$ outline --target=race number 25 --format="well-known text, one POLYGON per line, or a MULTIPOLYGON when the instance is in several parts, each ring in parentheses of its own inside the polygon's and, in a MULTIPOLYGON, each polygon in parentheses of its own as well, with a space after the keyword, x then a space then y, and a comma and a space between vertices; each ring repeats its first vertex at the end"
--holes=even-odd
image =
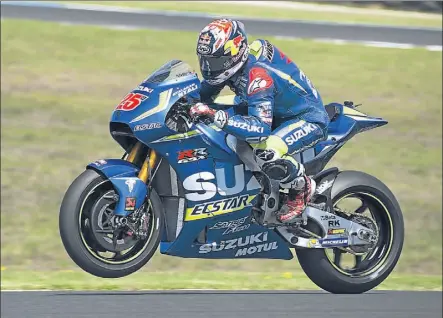
POLYGON ((116 110, 128 111, 132 111, 140 105, 142 101, 146 100, 148 97, 145 95, 138 93, 129 93, 129 94, 125 96, 125 97, 116 108, 116 110))

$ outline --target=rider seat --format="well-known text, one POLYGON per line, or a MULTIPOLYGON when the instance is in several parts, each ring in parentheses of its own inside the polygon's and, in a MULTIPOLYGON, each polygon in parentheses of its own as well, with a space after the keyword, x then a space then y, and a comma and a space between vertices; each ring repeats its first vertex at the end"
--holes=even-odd
POLYGON ((330 122, 332 122, 336 120, 340 114, 340 110, 339 109, 335 103, 331 103, 324 106, 326 110, 330 120, 330 122))

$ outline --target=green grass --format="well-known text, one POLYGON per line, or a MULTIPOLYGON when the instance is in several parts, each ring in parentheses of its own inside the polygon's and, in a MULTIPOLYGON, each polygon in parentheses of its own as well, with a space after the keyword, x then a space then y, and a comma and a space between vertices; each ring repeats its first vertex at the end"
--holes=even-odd
MULTIPOLYGON (((410 26, 434 27, 441 28, 442 22, 442 15, 434 14, 423 15, 423 17, 378 15, 369 13, 365 14, 346 13, 342 12, 314 11, 309 11, 305 9, 263 7, 250 5, 235 5, 224 3, 206 3, 202 2, 198 3, 183 1, 70 1, 72 2, 86 4, 95 4, 116 6, 133 7, 148 9, 182 11, 208 13, 223 16, 237 16, 282 19, 310 20, 335 22, 358 23, 410 26)), ((388 10, 379 10, 385 12, 388 10)))
MULTIPOLYGON (((319 288, 304 275, 289 272, 260 273, 250 272, 150 272, 142 271, 127 277, 116 279, 101 279, 80 271, 67 270, 54 272, 42 271, 35 272, 23 271, 2 271, 1 290, 31 289, 74 290, 121 290, 198 289, 243 290, 251 289, 258 290, 315 290, 319 288)), ((382 290, 429 290, 442 291, 442 276, 420 276, 392 275, 375 289, 382 290)))
MULTIPOLYGON (((125 31, 86 26, 70 26, 41 22, 2 20, 1 25, 1 107, 1 157, 2 163, 1 186, 1 264, 10 270, 63 270, 77 268, 63 249, 58 232, 58 212, 63 195, 74 178, 83 171, 87 163, 100 158, 121 157, 122 151, 108 134, 108 122, 111 112, 123 96, 163 63, 175 57, 198 67, 194 53, 195 33, 139 30, 125 31)), ((442 162, 441 157, 442 53, 421 49, 403 50, 346 45, 339 46, 309 41, 286 41, 269 39, 293 58, 317 86, 326 102, 350 99, 363 103, 361 111, 388 119, 390 125, 356 136, 340 151, 330 164, 345 169, 361 170, 378 177, 390 187, 400 202, 405 218, 405 246, 395 274, 441 275, 442 245, 442 162)), ((303 276, 297 261, 259 260, 192 260, 169 257, 157 253, 146 270, 165 272, 178 269, 186 271, 255 272, 279 273, 296 271, 303 276)))

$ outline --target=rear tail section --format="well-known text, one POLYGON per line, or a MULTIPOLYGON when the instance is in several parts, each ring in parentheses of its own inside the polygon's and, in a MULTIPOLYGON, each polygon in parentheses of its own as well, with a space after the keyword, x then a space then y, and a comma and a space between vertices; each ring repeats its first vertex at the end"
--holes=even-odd
POLYGON ((314 147, 294 156, 296 160, 304 164, 305 168, 309 175, 313 175, 320 172, 343 145, 355 135, 364 131, 385 125, 389 122, 381 118, 369 116, 357 110, 352 101, 347 101, 343 104, 339 103, 332 103, 324 105, 330 120, 328 127, 328 134, 327 139, 318 143, 314 147))
POLYGON ((389 122, 382 118, 369 116, 355 109, 360 105, 355 105, 350 101, 346 101, 343 106, 343 115, 344 115, 355 120, 356 123, 355 128, 356 133, 360 133, 372 129, 386 125, 389 122))

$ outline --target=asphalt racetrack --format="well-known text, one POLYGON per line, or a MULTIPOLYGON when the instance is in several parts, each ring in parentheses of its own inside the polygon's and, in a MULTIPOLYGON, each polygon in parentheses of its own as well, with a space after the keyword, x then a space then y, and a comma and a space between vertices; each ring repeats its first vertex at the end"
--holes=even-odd
MULTIPOLYGON (((27 19, 77 24, 97 25, 130 28, 146 28, 150 29, 198 31, 213 19, 212 15, 205 14, 148 10, 125 9, 125 11, 116 11, 110 8, 106 9, 88 6, 86 1, 84 5, 65 4, 61 3, 2 1, 1 18, 27 19)), ((385 26, 346 24, 309 21, 286 20, 278 21, 270 19, 242 18, 247 25, 248 33, 261 35, 317 39, 335 39, 347 41, 369 41, 427 46, 442 46, 442 30, 437 28, 416 28, 385 26)))
POLYGON ((186 318, 208 317, 213 318, 269 318, 283 317, 316 318, 434 318, 442 317, 442 292, 374 291, 359 295, 335 295, 320 291, 190 291, 97 292, 55 291, 5 292, 1 292, 1 318, 51 318, 69 317, 120 318, 125 317, 186 318))

